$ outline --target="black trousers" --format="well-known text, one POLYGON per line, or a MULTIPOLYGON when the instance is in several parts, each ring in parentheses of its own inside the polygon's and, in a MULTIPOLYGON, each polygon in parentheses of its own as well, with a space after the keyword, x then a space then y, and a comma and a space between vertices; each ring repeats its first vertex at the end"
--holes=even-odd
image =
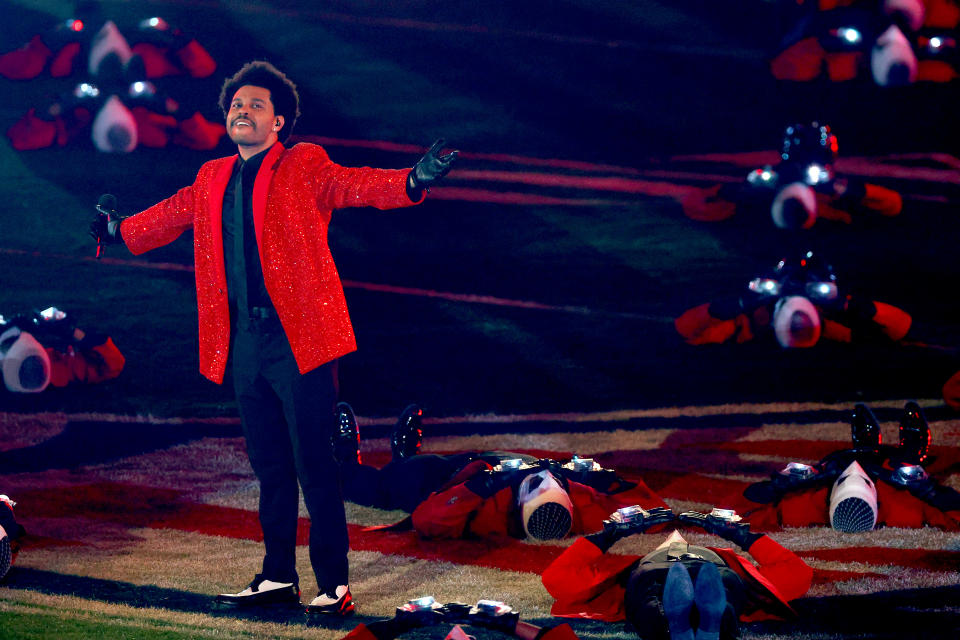
POLYGON ((445 483, 476 456, 472 454, 462 454, 447 456, 420 454, 407 459, 393 460, 381 469, 362 464, 346 464, 342 466, 342 484, 344 497, 353 503, 388 510, 398 509, 411 512, 425 499, 445 483))
MULTIPOLYGON (((624 604, 627 619, 642 640, 670 640, 669 628, 662 601, 665 580, 671 562, 667 560, 666 551, 654 551, 644 557, 631 572, 627 580, 624 604)), ((745 588, 740 577, 713 553, 704 553, 712 558, 718 569, 727 597, 727 606, 721 621, 721 640, 727 640, 738 637, 738 618, 744 607, 746 597, 745 588)), ((690 558, 681 560, 686 566, 694 583, 701 566, 712 560, 690 558)), ((698 625, 698 613, 695 607, 692 612, 694 628, 698 625)), ((704 548, 693 547, 695 551, 707 552, 704 548)))
POLYGON ((310 517, 309 555, 320 591, 348 584, 348 535, 337 462, 334 458, 331 439, 336 428, 337 377, 335 360, 303 375, 299 373, 289 343, 277 318, 273 316, 266 319, 253 319, 244 326, 233 327, 231 351, 233 381, 250 463, 260 484, 259 517, 264 536, 265 552, 262 573, 264 578, 280 582, 298 582, 295 556, 300 488, 310 517))
POLYGON ((459 471, 475 460, 482 460, 493 466, 508 458, 521 458, 530 463, 535 462, 537 458, 523 454, 490 451, 447 455, 423 454, 403 459, 395 459, 380 469, 368 465, 346 464, 341 467, 343 494, 346 499, 357 504, 390 510, 397 509, 411 512, 431 494, 440 488, 459 471))

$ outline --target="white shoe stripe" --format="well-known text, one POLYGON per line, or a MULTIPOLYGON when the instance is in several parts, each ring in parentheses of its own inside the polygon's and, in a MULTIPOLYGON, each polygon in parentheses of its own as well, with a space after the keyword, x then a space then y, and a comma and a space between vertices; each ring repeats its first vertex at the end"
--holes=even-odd
POLYGON ((246 597, 270 591, 292 587, 294 583, 279 583, 268 580, 264 580, 260 582, 256 591, 255 592, 251 586, 238 593, 225 593, 219 595, 234 597, 246 597))

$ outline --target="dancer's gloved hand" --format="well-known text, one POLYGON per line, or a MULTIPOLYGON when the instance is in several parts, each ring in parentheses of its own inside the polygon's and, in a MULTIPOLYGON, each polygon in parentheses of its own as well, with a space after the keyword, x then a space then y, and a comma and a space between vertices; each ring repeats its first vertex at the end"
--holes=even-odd
POLYGON ((443 605, 442 611, 444 623, 453 624, 465 623, 469 622, 469 614, 473 607, 468 604, 457 602, 451 602, 443 605))
POLYGON ((464 484, 466 488, 482 498, 489 498, 510 485, 515 475, 505 471, 499 471, 485 470, 475 474, 467 480, 464 484))
POLYGON ((712 513, 708 514, 692 511, 687 511, 678 515, 677 519, 684 523, 698 526, 707 532, 716 535, 737 545, 746 550, 764 534, 750 532, 749 523, 741 522, 739 518, 735 519, 718 516, 712 513))
POLYGON ((585 537, 600 549, 605 552, 616 542, 631 535, 644 532, 654 525, 669 522, 675 518, 671 509, 659 507, 648 510, 643 509, 637 505, 621 509, 611 514, 609 518, 603 521, 603 530, 585 537))
POLYGON ((412 201, 419 201, 425 190, 429 191, 430 187, 448 173, 454 160, 458 157, 459 151, 455 150, 442 156, 440 153, 446 141, 441 138, 436 141, 425 154, 414 166, 409 173, 406 187, 407 193, 412 201))
POLYGON ((477 605, 471 608, 468 615, 468 622, 471 624, 506 633, 513 634, 519 620, 519 613, 504 603, 486 600, 480 600, 477 605))
POLYGON ((99 257, 103 246, 111 244, 119 244, 123 242, 120 230, 120 226, 123 219, 116 211, 117 202, 115 197, 109 194, 104 194, 100 198, 96 207, 96 214, 89 228, 89 234, 98 244, 97 256, 99 257))
POLYGON ((443 621, 445 612, 442 604, 428 596, 396 607, 394 619, 399 626, 409 629, 437 624, 443 621))

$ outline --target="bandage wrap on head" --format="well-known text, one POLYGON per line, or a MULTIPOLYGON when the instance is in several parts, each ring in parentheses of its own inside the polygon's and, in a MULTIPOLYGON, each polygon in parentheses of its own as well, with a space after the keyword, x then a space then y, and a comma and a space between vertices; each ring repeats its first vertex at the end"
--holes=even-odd
POLYGON ((921 0, 883 0, 882 5, 883 12, 887 15, 893 17, 899 17, 905 26, 909 29, 915 31, 919 29, 923 26, 926 10, 925 3, 921 0))
POLYGON ((815 191, 804 182, 792 182, 779 191, 775 197, 771 206, 771 217, 778 228, 787 229, 809 229, 815 223, 817 216, 817 207, 815 191))
POLYGON ((871 53, 870 65, 872 74, 876 83, 881 86, 900 86, 913 83, 917 80, 918 62, 909 40, 896 25, 892 25, 878 37, 871 53))
POLYGON ((560 539, 568 534, 572 525, 573 505, 567 493, 553 475, 547 470, 527 476, 521 483, 518 490, 518 501, 521 507, 523 526, 528 536, 539 540, 560 539))
POLYGON ((44 348, 30 333, 24 332, 16 327, 9 327, 0 334, 0 368, 6 388, 13 392, 25 392, 29 393, 42 391, 50 384, 51 366, 49 356, 44 348))
POLYGON ((873 530, 876 524, 878 511, 877 494, 874 483, 857 461, 853 461, 841 474, 836 481, 831 492, 829 513, 831 525, 837 531, 853 533, 873 530))
POLYGON ((127 153, 133 151, 138 143, 138 134, 136 121, 132 113, 116 95, 112 95, 99 111, 93 122, 91 136, 96 148, 101 151, 111 153, 127 153))
POLYGON ((775 335, 778 342, 783 348, 805 348, 814 346, 819 340, 821 333, 821 326, 819 314, 813 304, 806 298, 802 296, 787 296, 780 299, 776 304, 773 317, 773 326, 775 335))
POLYGON ((127 64, 133 55, 132 50, 127 41, 121 33, 115 23, 107 20, 92 40, 88 62, 88 72, 95 77, 101 72, 101 65, 106 57, 112 54, 117 57, 121 67, 127 64))

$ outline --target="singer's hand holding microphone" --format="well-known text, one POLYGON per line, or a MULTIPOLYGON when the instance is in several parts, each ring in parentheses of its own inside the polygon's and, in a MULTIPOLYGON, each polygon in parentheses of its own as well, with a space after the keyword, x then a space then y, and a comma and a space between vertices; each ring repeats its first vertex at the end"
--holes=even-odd
POLYGON ((97 213, 90 225, 89 233, 97 243, 96 257, 100 258, 106 245, 123 243, 120 231, 120 225, 123 219, 117 212, 117 198, 111 194, 104 194, 99 199, 96 209, 97 213))

